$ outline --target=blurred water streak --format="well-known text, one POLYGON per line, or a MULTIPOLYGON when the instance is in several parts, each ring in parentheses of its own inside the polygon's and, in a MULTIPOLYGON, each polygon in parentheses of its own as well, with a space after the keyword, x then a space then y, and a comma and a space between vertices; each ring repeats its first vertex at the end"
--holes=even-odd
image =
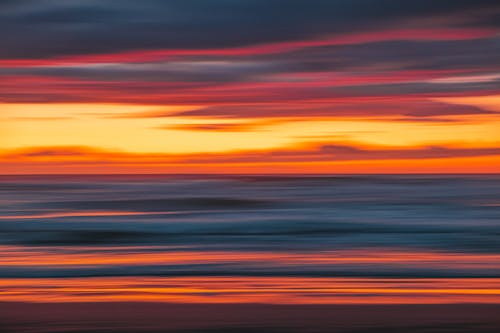
POLYGON ((0 297, 6 301, 51 302, 100 301, 136 301, 234 303, 294 303, 298 304, 335 303, 500 303, 500 176, 487 175, 453 176, 416 175, 396 176, 289 177, 285 176, 122 176, 1 176, 0 182, 0 297))

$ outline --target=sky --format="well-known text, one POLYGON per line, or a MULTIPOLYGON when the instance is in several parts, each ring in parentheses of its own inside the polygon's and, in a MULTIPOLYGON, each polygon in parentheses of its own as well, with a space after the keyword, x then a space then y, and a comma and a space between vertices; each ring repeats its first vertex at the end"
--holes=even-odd
POLYGON ((5 0, 0 3, 0 174, 71 173, 486 173, 500 172, 500 5, 498 1, 476 0, 405 1, 395 0, 164 0, 121 1, 101 0, 5 0))

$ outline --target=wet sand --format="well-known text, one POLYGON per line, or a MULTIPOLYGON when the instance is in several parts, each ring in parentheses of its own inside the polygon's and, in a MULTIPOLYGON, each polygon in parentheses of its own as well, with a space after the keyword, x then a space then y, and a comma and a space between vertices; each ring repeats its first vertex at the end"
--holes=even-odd
POLYGON ((0 304, 0 331, 5 333, 16 332, 44 333, 55 332, 245 332, 415 332, 498 332, 500 328, 500 305, 472 304, 426 305, 280 305, 258 304, 204 304, 136 303, 26 303, 6 302, 0 304))

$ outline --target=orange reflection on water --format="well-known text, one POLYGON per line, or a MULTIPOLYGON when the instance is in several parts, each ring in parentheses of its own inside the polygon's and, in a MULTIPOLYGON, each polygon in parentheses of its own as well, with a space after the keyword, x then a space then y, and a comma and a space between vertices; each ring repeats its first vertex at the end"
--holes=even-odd
POLYGON ((398 279, 372 278, 309 278, 287 277, 199 277, 187 278, 107 277, 100 278, 0 279, 0 296, 3 301, 42 302, 148 301, 163 302, 194 303, 263 303, 286 304, 358 304, 369 303, 374 304, 408 303, 412 304, 449 303, 500 303, 500 278, 441 278, 437 279, 417 278, 398 279))
POLYGON ((164 247, 144 246, 98 247, 38 247, 0 246, 0 266, 25 266, 29 267, 38 266, 88 266, 113 265, 207 264, 211 263, 215 264, 234 263, 250 265, 281 265, 285 266, 344 265, 381 265, 422 267, 450 269, 500 269, 500 254, 484 253, 462 253, 431 251, 415 251, 407 249, 366 249, 308 252, 272 252, 260 251, 256 252, 218 251, 181 251, 164 247))
POLYGON ((17 215, 6 215, 0 216, 0 220, 5 219, 5 220, 28 219, 56 218, 67 217, 92 217, 115 216, 129 216, 152 215, 158 215, 177 214, 177 212, 170 212, 166 211, 162 212, 149 212, 127 211, 72 211, 66 212, 51 212, 35 214, 17 215))

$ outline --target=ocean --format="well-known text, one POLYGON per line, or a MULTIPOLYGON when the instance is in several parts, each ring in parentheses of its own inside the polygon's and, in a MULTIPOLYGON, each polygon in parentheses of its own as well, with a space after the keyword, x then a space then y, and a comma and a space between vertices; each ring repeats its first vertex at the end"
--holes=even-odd
POLYGON ((207 304, 220 307, 226 304, 279 306, 404 305, 500 304, 500 175, 373 175, 327 176, 143 175, 55 175, 49 176, 1 176, 0 181, 0 301, 4 304, 103 304, 154 303, 186 305, 207 304))

